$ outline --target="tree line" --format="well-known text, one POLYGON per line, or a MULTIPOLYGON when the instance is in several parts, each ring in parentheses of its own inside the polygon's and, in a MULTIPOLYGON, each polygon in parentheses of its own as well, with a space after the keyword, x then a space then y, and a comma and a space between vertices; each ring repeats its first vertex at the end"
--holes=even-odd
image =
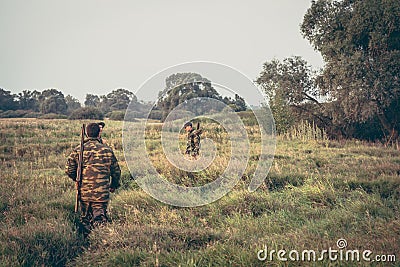
POLYGON ((4 89, 0 88, 0 117, 6 118, 17 117, 62 118, 79 119, 102 119, 105 117, 116 120, 124 120, 126 109, 130 106, 129 118, 149 118, 163 121, 171 110, 181 103, 195 97, 208 97, 217 99, 229 106, 235 111, 243 111, 247 109, 244 99, 237 95, 233 99, 227 96, 223 97, 213 88, 210 81, 198 74, 194 73, 177 73, 166 78, 166 88, 160 91, 160 96, 156 102, 149 102, 139 101, 134 93, 126 89, 117 89, 105 95, 87 94, 84 101, 84 107, 77 99, 70 95, 65 96, 60 90, 54 89, 48 89, 41 92, 37 91, 24 90, 17 94, 12 94, 4 89))
POLYGON ((48 89, 41 92, 34 90, 24 90, 17 94, 12 94, 4 89, 0 88, 0 117, 31 117, 54 118, 89 119, 103 119, 105 115, 112 116, 121 118, 121 115, 128 106, 131 101, 138 102, 138 106, 146 104, 144 103, 139 103, 135 95, 129 90, 120 88, 113 91, 106 95, 101 95, 87 94, 84 103, 84 108, 79 100, 70 95, 65 96, 60 90, 54 89, 48 89), (115 116, 116 114, 120 116, 115 116))

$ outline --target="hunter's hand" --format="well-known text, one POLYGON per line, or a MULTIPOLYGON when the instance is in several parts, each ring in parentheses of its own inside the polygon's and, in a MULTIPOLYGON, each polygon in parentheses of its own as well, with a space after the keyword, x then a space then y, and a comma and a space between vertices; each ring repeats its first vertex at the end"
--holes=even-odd
POLYGON ((109 189, 111 193, 114 193, 115 192, 115 188, 111 188, 109 189))

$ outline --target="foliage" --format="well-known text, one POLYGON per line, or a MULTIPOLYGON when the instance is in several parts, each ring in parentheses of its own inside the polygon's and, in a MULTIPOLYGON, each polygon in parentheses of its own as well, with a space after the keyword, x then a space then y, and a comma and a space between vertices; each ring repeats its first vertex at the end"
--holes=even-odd
POLYGON ((68 117, 66 115, 62 114, 51 113, 48 113, 44 114, 38 117, 41 119, 67 119, 68 117))
POLYGON ((125 116, 125 112, 123 111, 112 111, 112 112, 108 114, 109 119, 112 120, 123 121, 125 116))
POLYGON ((19 109, 26 110, 32 110, 38 112, 39 110, 39 98, 41 93, 35 90, 34 91, 24 90, 18 94, 16 98, 18 102, 19 109))
POLYGON ((293 125, 286 131, 281 135, 285 138, 289 140, 300 140, 304 141, 311 140, 328 141, 328 137, 324 129, 320 129, 318 126, 313 123, 310 123, 306 121, 301 121, 293 125))
POLYGON ((31 111, 28 110, 28 113, 27 113, 22 117, 27 118, 38 118, 43 115, 39 112, 31 111))
MULTIPOLYGON (((162 121, 166 119, 168 115, 175 107, 192 99, 194 108, 190 110, 196 114, 202 113, 195 109, 199 109, 202 110, 203 108, 201 100, 196 100, 196 98, 211 98, 216 99, 232 107, 236 112, 246 110, 247 106, 243 98, 236 94, 235 95, 235 100, 228 97, 222 97, 215 89, 212 85, 211 81, 197 73, 175 73, 166 78, 166 88, 162 91, 160 91, 157 103, 157 109, 162 112, 162 121)), ((218 107, 212 106, 207 102, 207 110, 218 110, 218 107)))
POLYGON ((78 119, 90 119, 101 120, 104 118, 104 114, 97 108, 93 107, 83 107, 73 111, 69 117, 69 119, 75 120, 78 119))
POLYGON ((145 118, 148 116, 149 110, 150 110, 154 108, 154 104, 153 102, 135 101, 137 102, 133 101, 129 104, 129 111, 127 108, 128 113, 128 117, 133 119, 138 118, 145 118))
POLYGON ((163 113, 162 112, 162 111, 156 109, 152 109, 149 115, 149 119, 158 120, 162 120, 163 113))
MULTIPOLYGON (((71 95, 64 96, 62 92, 56 89, 47 89, 42 92, 25 90, 17 94, 11 94, 11 92, 0 88, 0 102, 1 106, 4 111, 0 116, 9 118, 12 117, 20 117, 29 116, 38 117, 42 114, 57 114, 70 115, 75 111, 75 115, 81 107, 80 101, 71 95), (32 112, 36 112, 30 115, 27 114, 32 112), (27 110, 25 112, 21 110, 27 110)), ((103 114, 110 114, 114 111, 119 111, 124 112, 130 103, 131 116, 132 115, 136 118, 143 118, 146 116, 150 106, 153 106, 153 103, 146 103, 142 101, 138 101, 135 95, 127 89, 117 89, 106 95, 99 96, 92 94, 87 94, 84 102, 86 107, 91 107, 100 109, 103 114)), ((55 117, 50 115, 46 118, 55 117)))
POLYGON ((397 139, 400 128, 400 81, 399 77, 400 69, 400 2, 392 0, 387 1, 379 0, 356 0, 334 1, 321 0, 314 1, 305 15, 301 28, 301 32, 322 55, 326 63, 322 71, 316 72, 300 57, 287 58, 282 61, 274 60, 265 63, 262 71, 256 82, 261 86, 269 98, 270 104, 276 123, 278 132, 282 133, 287 132, 294 122, 304 120, 316 123, 320 128, 324 128, 331 138, 360 138, 369 140, 384 139, 389 141, 397 139))
POLYGON ((234 106, 234 108, 233 108, 235 112, 239 112, 247 110, 247 106, 245 100, 237 94, 235 94, 234 98, 235 99, 231 101, 234 106))
POLYGON ((81 108, 81 104, 80 103, 77 99, 70 95, 68 95, 65 97, 65 101, 67 105, 67 114, 71 114, 74 110, 81 108))
POLYGON ((319 0, 321 1, 312 1, 312 5, 305 15, 301 28, 304 37, 308 39, 316 50, 320 51, 326 63, 323 72, 318 80, 318 84, 326 96, 333 100, 337 100, 346 117, 352 121, 359 122, 364 122, 377 117, 386 134, 397 138, 400 127, 399 123, 400 117, 400 81, 399 77, 400 69, 400 2, 396 0, 356 0, 334 1, 319 0))
POLYGON ((269 99, 271 99, 278 95, 285 98, 289 105, 299 105, 306 102, 320 103, 317 99, 319 93, 317 89, 314 85, 314 72, 305 60, 298 56, 295 56, 290 58, 286 58, 281 62, 275 59, 269 62, 264 63, 262 72, 256 82, 263 88, 269 99))
POLYGON ((100 103, 100 99, 99 96, 92 94, 86 94, 86 99, 85 97, 84 105, 87 107, 98 107, 100 103))
POLYGON ((10 91, 7 91, 1 88, 0 89, 0 105, 1 109, 6 110, 13 110, 17 109, 18 105, 17 104, 14 100, 14 96, 12 95, 10 91))
POLYGON ((295 117, 294 112, 287 104, 284 98, 279 94, 271 98, 269 102, 269 106, 274 118, 277 133, 282 134, 286 133, 289 129, 290 127, 294 125, 295 121, 295 117))
POLYGON ((247 111, 242 111, 238 112, 238 114, 240 118, 244 124, 244 125, 253 126, 259 125, 258 124, 257 119, 254 114, 252 110, 245 110, 247 111))
POLYGON ((286 58, 281 62, 277 59, 264 63, 263 70, 256 81, 262 88, 266 94, 269 100, 269 104, 275 120, 278 133, 284 133, 294 124, 296 120, 301 120, 302 118, 309 117, 311 121, 317 121, 320 126, 325 128, 330 126, 332 118, 326 115, 325 105, 321 104, 318 98, 320 94, 319 89, 315 84, 316 73, 308 64, 305 60, 298 56, 286 58))
POLYGON ((17 118, 24 117, 31 111, 23 110, 6 110, 4 111, 0 111, 0 118, 17 118))
POLYGON ((42 114, 51 113, 62 114, 66 114, 67 110, 67 104, 65 100, 64 96, 62 92, 55 89, 47 89, 42 92, 39 97, 40 106, 40 110, 42 114))
POLYGON ((103 113, 107 113, 111 111, 120 110, 125 110, 128 106, 131 101, 136 102, 137 102, 137 98, 133 93, 126 89, 117 89, 115 90, 114 90, 110 93, 106 95, 100 96, 101 101, 99 106, 103 113))

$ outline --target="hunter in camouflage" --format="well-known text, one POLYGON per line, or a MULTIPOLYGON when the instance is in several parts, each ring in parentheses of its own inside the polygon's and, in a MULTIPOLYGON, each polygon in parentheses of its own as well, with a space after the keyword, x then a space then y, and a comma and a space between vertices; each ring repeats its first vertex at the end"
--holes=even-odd
MULTIPOLYGON (((84 141, 83 157, 80 204, 81 210, 81 220, 85 229, 89 231, 92 227, 106 222, 107 218, 106 211, 110 192, 114 192, 120 185, 119 183, 121 172, 116 158, 111 148, 103 144, 99 140, 100 129, 98 123, 89 123, 86 128, 86 134, 88 138, 84 141)), ((78 145, 68 157, 66 167, 66 173, 71 179, 75 181, 77 174, 78 160, 80 149, 78 145)))
POLYGON ((196 159, 199 154, 200 146, 200 136, 203 130, 199 129, 194 130, 191 122, 186 122, 188 123, 185 123, 184 127, 187 133, 187 141, 186 152, 184 153, 195 159, 196 159))

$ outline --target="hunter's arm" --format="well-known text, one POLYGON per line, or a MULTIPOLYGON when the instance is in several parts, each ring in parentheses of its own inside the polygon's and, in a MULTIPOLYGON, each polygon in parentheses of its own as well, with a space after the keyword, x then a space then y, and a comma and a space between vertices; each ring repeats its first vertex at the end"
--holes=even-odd
POLYGON ((111 181, 110 188, 117 189, 120 185, 120 181, 121 171, 117 160, 113 152, 112 154, 112 162, 110 168, 111 181))
POLYGON ((77 152, 75 149, 69 156, 67 159, 67 162, 65 168, 65 172, 71 179, 75 181, 77 176, 77 170, 78 166, 77 159, 77 152))
POLYGON ((201 128, 200 130, 196 130, 194 134, 193 141, 193 152, 196 156, 197 155, 199 154, 200 146, 200 136, 202 132, 201 128))
POLYGON ((186 149, 185 153, 187 154, 191 154, 190 153, 192 149, 192 144, 194 137, 195 136, 193 132, 189 132, 187 136, 187 142, 186 149))

